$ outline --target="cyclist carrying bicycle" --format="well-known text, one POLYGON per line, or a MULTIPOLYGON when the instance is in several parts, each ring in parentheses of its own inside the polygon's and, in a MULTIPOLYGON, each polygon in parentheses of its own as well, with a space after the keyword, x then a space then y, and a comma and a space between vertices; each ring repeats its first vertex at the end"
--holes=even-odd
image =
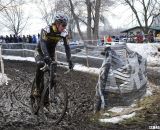
MULTIPOLYGON (((37 64, 36 75, 35 82, 36 88, 33 93, 33 96, 40 96, 41 92, 42 92, 44 87, 43 80, 44 72, 41 70, 39 69, 42 68, 44 65, 44 63, 49 64, 53 61, 55 61, 55 50, 57 43, 61 40, 63 40, 66 54, 67 60, 67 61, 69 64, 69 69, 72 69, 73 67, 72 61, 71 60, 71 56, 69 44, 67 42, 67 38, 68 34, 66 30, 67 22, 68 24, 68 19, 66 15, 62 14, 58 14, 55 16, 54 23, 51 24, 53 25, 50 25, 45 28, 41 30, 40 39, 40 40, 36 48, 35 56, 35 60, 37 64)), ((49 102, 46 97, 44 102, 44 106, 47 106, 49 102)))

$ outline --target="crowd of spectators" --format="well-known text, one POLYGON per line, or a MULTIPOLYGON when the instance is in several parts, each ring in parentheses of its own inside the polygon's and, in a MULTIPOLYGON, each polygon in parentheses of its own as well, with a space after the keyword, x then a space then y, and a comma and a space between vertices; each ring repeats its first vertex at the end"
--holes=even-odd
POLYGON ((129 32, 131 33, 125 38, 126 42, 135 43, 154 43, 155 41, 155 37, 152 31, 151 31, 147 34, 144 35, 142 32, 138 31, 137 31, 135 35, 133 32, 129 32))
POLYGON ((39 33, 38 36, 34 35, 30 35, 24 36, 26 35, 21 36, 11 35, 11 33, 8 37, 8 35, 4 36, 0 36, 0 42, 3 43, 37 43, 39 40, 39 35, 40 37, 39 33))
MULTIPOLYGON (((120 43, 118 42, 127 43, 153 43, 158 41, 157 39, 156 41, 155 33, 154 35, 153 31, 149 31, 149 33, 145 35, 142 32, 138 31, 136 32, 130 32, 129 34, 125 34, 113 36, 107 35, 109 36, 104 36, 101 38, 97 39, 97 45, 100 45, 111 44, 112 42, 117 43, 115 42, 120 43)), ((160 32, 159 34, 158 32, 157 37, 159 37, 159 43, 160 41, 160 32)))

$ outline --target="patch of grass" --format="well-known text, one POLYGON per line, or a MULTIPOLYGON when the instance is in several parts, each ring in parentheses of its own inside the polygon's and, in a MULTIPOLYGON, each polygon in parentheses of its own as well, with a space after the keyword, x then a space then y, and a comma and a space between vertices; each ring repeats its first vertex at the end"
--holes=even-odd
POLYGON ((143 109, 137 112, 136 116, 132 118, 126 120, 122 122, 120 123, 122 124, 127 124, 125 125, 133 124, 131 125, 137 124, 135 125, 150 124, 152 121, 153 123, 159 120, 159 116, 157 115, 160 115, 160 91, 155 91, 152 96, 149 96, 144 98, 138 102, 137 107, 142 107, 143 109))
MULTIPOLYGON (((125 120, 117 124, 118 126, 127 127, 140 127, 142 128, 147 127, 152 124, 158 122, 159 122, 160 118, 160 90, 153 92, 153 95, 146 97, 145 97, 139 101, 138 102, 136 108, 138 108, 142 107, 142 109, 137 111, 136 112, 136 116, 133 117, 125 120)), ((105 128, 109 126, 114 125, 110 123, 105 123, 99 122, 99 119, 103 119, 108 117, 110 116, 105 116, 101 113, 108 113, 107 111, 99 113, 98 113, 91 116, 90 121, 93 123, 97 123, 102 126, 105 126, 105 128)), ((114 113, 109 113, 111 115, 114 113)))

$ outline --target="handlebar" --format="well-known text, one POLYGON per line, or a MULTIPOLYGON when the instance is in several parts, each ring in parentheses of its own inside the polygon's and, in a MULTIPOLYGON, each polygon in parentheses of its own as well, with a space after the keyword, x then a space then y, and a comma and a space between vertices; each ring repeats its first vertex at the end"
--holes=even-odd
MULTIPOLYGON (((52 61, 51 64, 52 66, 52 64, 56 64, 56 66, 68 66, 68 64, 60 62, 52 61)), ((48 64, 45 63, 43 67, 39 69, 43 71, 44 71, 44 72, 49 70, 50 69, 48 64)), ((63 73, 65 74, 69 73, 69 72, 73 69, 69 69, 65 72, 63 73)))
POLYGON ((40 69, 40 70, 45 71, 49 70, 49 68, 48 64, 45 63, 43 67, 41 68, 40 69))

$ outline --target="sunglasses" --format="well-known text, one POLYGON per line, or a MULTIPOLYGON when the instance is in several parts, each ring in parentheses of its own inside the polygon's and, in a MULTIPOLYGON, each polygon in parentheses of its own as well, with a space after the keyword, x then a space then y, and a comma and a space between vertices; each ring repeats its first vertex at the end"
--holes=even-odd
POLYGON ((68 25, 63 23, 62 26, 62 27, 66 27, 68 25))

